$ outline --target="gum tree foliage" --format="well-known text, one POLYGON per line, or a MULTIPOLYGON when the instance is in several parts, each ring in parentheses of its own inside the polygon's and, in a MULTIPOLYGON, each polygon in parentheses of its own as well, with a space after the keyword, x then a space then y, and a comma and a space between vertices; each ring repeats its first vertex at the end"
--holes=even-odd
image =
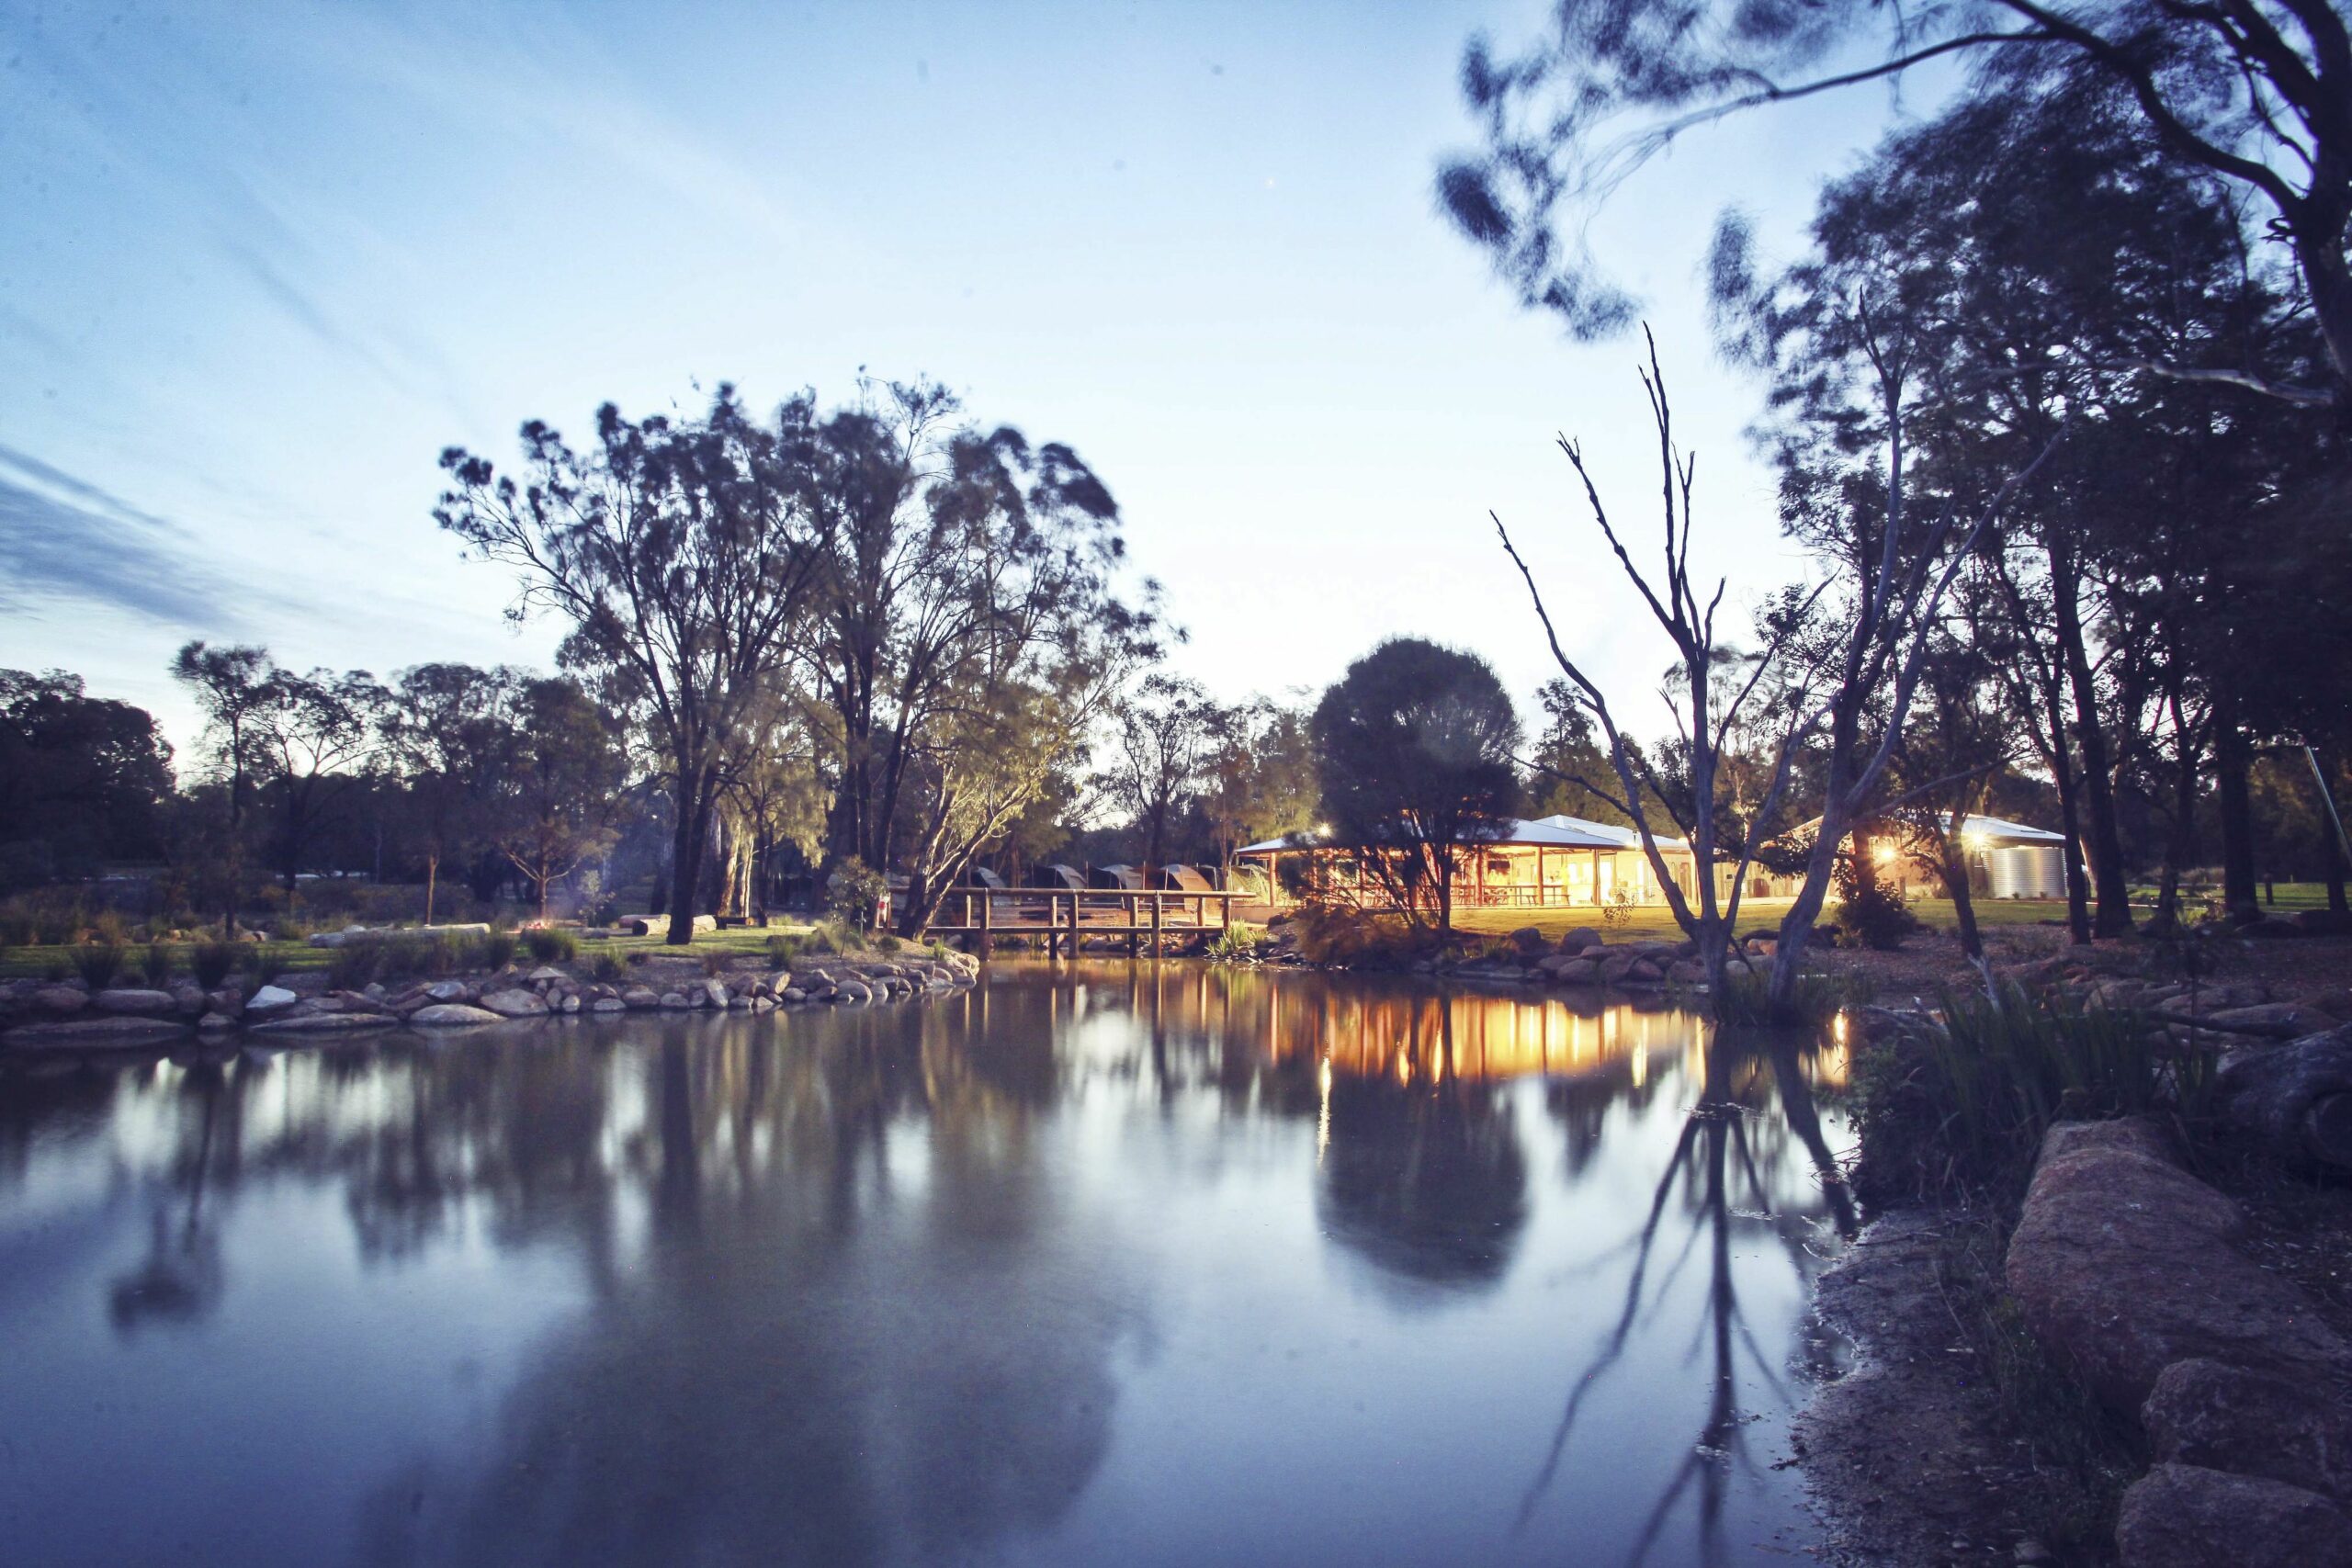
POLYGON ((515 695, 511 752, 494 810, 493 841, 532 889, 539 919, 548 919, 550 886, 612 847, 628 769, 626 753, 615 723, 577 682, 561 677, 524 681, 515 695))
POLYGON ((272 664, 268 666, 259 689, 262 701, 245 717, 253 769, 276 810, 271 834, 276 868, 286 890, 293 892, 322 829, 377 756, 377 720, 386 702, 385 689, 366 671, 337 672, 322 668, 302 674, 272 664))
POLYGON ((390 689, 380 728, 385 755, 401 787, 401 815, 407 837, 425 873, 424 923, 433 923, 439 871, 446 862, 465 866, 492 843, 496 795, 514 763, 518 735, 514 708, 530 678, 524 671, 503 666, 487 670, 463 663, 434 661, 399 672, 390 689))
POLYGON ((1096 783, 1099 793, 1131 821, 1143 840, 1146 873, 1155 874, 1162 864, 1171 829, 1212 784, 1206 767, 1219 743, 1238 721, 1238 711, 1215 702, 1196 681, 1156 671, 1118 704, 1114 716, 1114 733, 1104 769, 1096 783))
POLYGON ((1010 425, 986 430, 957 423, 957 402, 934 384, 895 384, 870 389, 865 405, 835 412, 812 431, 812 491, 822 540, 810 678, 815 720, 838 776, 828 837, 830 858, 905 872, 909 883, 893 913, 903 934, 917 935, 978 851, 1001 839, 1054 781, 1079 762, 1084 740, 1136 667, 1157 654, 1156 587, 1147 581, 1141 608, 1125 602, 1113 581, 1125 555, 1115 502, 1106 486, 1068 446, 1033 443, 1010 425))
POLYGON ((1454 887, 1464 847, 1490 838, 1510 819, 1521 800, 1515 760, 1521 732, 1512 704, 1489 665, 1474 654, 1412 638, 1394 638, 1355 661, 1317 704, 1311 723, 1324 814, 1334 845, 1353 851, 1363 876, 1387 897, 1417 929, 1432 929, 1442 941, 1451 933, 1454 887))
POLYGON ((571 623, 560 660, 629 700, 668 775, 675 805, 668 942, 690 942, 705 849, 729 756, 753 707, 812 647, 809 617, 831 544, 829 520, 810 498, 817 410, 808 396, 788 401, 763 425, 745 411, 731 386, 722 386, 702 417, 628 421, 610 403, 598 410, 594 446, 576 451, 543 421, 524 425, 522 477, 498 474, 487 459, 450 447, 440 460, 450 479, 435 516, 478 557, 514 568, 521 582, 514 615, 553 611, 571 623))
POLYGON ((2180 345, 2190 352, 2131 362, 2165 374, 2232 385, 2292 404, 2352 411, 2352 35, 2332 0, 2126 0, 2074 5, 2031 0, 1944 0, 1903 6, 1883 0, 1554 0, 1545 33, 1516 54, 1499 55, 1484 38, 1472 39, 1462 62, 1462 89, 1483 133, 1483 148, 1442 167, 1436 187, 1442 207, 1530 305, 1555 313, 1576 336, 1598 336, 1629 325, 1635 307, 1573 236, 1627 175, 1693 128, 1786 101, 1878 83, 1896 85, 1912 67, 1944 59, 1973 67, 1977 85, 2037 91, 2096 83, 2129 104, 2137 133, 2182 164, 2211 175, 2250 199, 2250 226, 2282 243, 2324 348, 2312 374, 2286 374, 2233 354, 2228 342, 2180 345))
POLYGON ((87 696, 81 677, 54 670, 42 673, 0 669, 0 889, 90 874, 107 859, 150 859, 159 852, 160 811, 173 794, 170 752, 148 712, 126 703, 87 696))
POLYGON ((1313 821, 1319 810, 1321 795, 1308 709, 1260 697, 1240 705, 1210 749, 1203 765, 1204 776, 1197 806, 1214 856, 1228 866, 1236 849, 1313 821))

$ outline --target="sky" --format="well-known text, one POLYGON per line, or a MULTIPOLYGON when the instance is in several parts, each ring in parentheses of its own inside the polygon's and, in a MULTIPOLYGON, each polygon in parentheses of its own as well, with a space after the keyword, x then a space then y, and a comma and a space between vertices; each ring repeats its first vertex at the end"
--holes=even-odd
MULTIPOLYGON (((1474 31, 1516 45, 1541 19, 1532 0, 1263 5, 62 6, 0 0, 0 666, 77 671, 96 693, 148 705, 184 748, 198 722, 165 666, 187 638, 265 643, 284 664, 390 671, 428 660, 549 663, 560 627, 509 622, 513 579, 462 556, 431 519, 446 446, 510 460, 526 418, 582 434, 605 400, 635 414, 699 406, 720 380, 768 406, 803 389, 847 401, 862 375, 944 381, 978 422, 1072 445, 1118 497, 1136 570, 1158 579, 1186 637, 1170 660, 1226 697, 1321 688, 1385 636, 1420 635, 1483 653, 1525 705, 1553 669, 1523 589, 1493 536, 1491 508, 1528 553, 1571 652, 1641 713, 1669 652, 1603 554, 1555 436, 1581 438, 1618 515, 1645 542, 1656 535, 1657 463, 1630 339, 1579 345, 1518 304, 1433 207, 1439 159, 1475 143, 1455 70, 1474 31)), ((1895 106, 1869 91, 1744 118, 1689 137, 1622 189, 1591 226, 1594 251, 1644 301, 1701 475, 1694 555, 1748 601, 1804 569, 1775 526, 1770 479, 1745 436, 1762 389, 1711 354, 1698 273, 1715 215, 1736 204, 1784 254, 1798 243, 1817 187, 1880 134, 1895 106)))

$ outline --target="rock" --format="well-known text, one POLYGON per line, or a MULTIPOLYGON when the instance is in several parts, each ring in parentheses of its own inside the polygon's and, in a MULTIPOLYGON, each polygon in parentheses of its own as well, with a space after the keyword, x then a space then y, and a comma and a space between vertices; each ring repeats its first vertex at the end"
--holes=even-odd
POLYGON ((729 995, 727 987, 716 978, 707 978, 703 982, 701 1005, 723 1011, 729 1004, 729 995))
POLYGON ((1706 981, 1705 966, 1693 958, 1682 958, 1675 961, 1668 967, 1666 977, 1669 982, 1680 987, 1703 986, 1706 981))
POLYGON ((491 991, 480 998, 479 1006, 503 1018, 545 1017, 548 1010, 547 1002, 535 993, 516 987, 491 991))
POLYGON ((112 1015, 31 1024, 12 1030, 6 1037, 10 1044, 21 1046, 136 1047, 184 1034, 187 1026, 177 1018, 142 1015, 112 1015))
POLYGON ((576 1015, 582 1010, 583 1004, 582 997, 576 993, 564 995, 560 1005, 560 1010, 566 1015, 576 1015))
POLYGON ((2006 1280, 2028 1325, 2058 1359, 2073 1366, 2102 1401, 2119 1411, 2136 1412, 2149 1396, 2160 1371, 2177 1359, 2207 1357, 2243 1365, 2296 1369, 2352 1364, 2352 1349, 2325 1326, 2300 1287, 2256 1266, 2233 1246, 2245 1223, 2235 1204, 2178 1168, 2152 1125, 2134 1121, 2058 1124, 2049 1129, 2006 1261, 2006 1280))
POLYGON ((431 1001, 438 1003, 450 1003, 466 1001, 469 996, 469 987, 464 982, 456 980, 442 980, 427 986, 424 994, 431 1001))
POLYGON ((2325 1495, 2341 1504, 2352 1501, 2352 1408, 2339 1389, 2256 1372, 2203 1359, 2177 1361, 2163 1370, 2141 1415, 2156 1459, 2278 1481, 2325 1495))
POLYGON ((565 971, 551 965, 544 965, 527 974, 526 980, 532 985, 559 984, 568 981, 570 977, 565 971))
POLYGON ((369 1012, 338 1011, 326 1013, 299 1014, 277 1018, 249 1027, 253 1032, 302 1034, 348 1033, 387 1028, 398 1021, 387 1015, 369 1012))
POLYGON ((663 993, 658 999, 658 1005, 661 1009, 668 1010, 685 1010, 689 1004, 685 996, 674 991, 663 993))
POLYGON ((1533 958, 1550 951, 1550 944, 1541 930, 1532 926, 1517 929, 1509 933, 1508 939, 1524 957, 1533 958))
POLYGON ((629 1005, 619 998, 599 998, 591 1004, 590 1010, 596 1014, 619 1013, 628 1010, 629 1005))
POLYGON ((2284 1041, 2335 1028, 2338 1021, 2324 1015, 2307 1005, 2287 1002, 2275 1002, 2222 1009, 2201 1016, 2200 1026, 2284 1041))
POLYGON ((2352 1169, 2352 1026, 2284 1044, 2253 1047, 2232 1052, 2224 1060, 2215 1085, 2222 1112, 2233 1124, 2269 1145, 2281 1156, 2304 1168, 2352 1169))
POLYGON ((798 987, 788 987, 781 994, 782 1000, 788 1004, 806 1003, 808 999, 808 992, 798 987))
POLYGON ((245 1007, 245 1001, 242 991, 234 987, 225 987, 207 994, 205 1000, 209 1010, 233 1020, 243 1016, 245 1007))
POLYGON ((176 1010, 186 1015, 192 1017, 199 1015, 208 1009, 209 998, 202 988, 191 981, 182 979, 168 987, 176 1010))
POLYGON ((174 997, 165 990, 121 987, 99 991, 90 1000, 97 1010, 107 1013, 160 1016, 178 1011, 178 1004, 174 997))
POLYGON ((2115 1533, 2122 1568, 2352 1568, 2352 1519, 2326 1497, 2283 1483, 2178 1463, 2162 1463, 2125 1491, 2115 1533))
POLYGON ((833 999, 839 1002, 853 1002, 861 1003, 872 1000, 872 989, 862 980, 852 978, 843 980, 834 990, 833 999))
POLYGON ((1589 948, 1603 945, 1603 939, 1599 931, 1589 927, 1579 926, 1566 932, 1559 941, 1558 951, 1564 954, 1574 956, 1582 953, 1589 948))
POLYGON ((238 1022, 237 1018, 216 1010, 204 1012, 196 1024, 200 1032, 214 1032, 235 1028, 238 1022))
POLYGON ((413 1027, 432 1029, 492 1024, 504 1021, 502 1015, 487 1009, 457 1002, 444 1002, 425 1006, 409 1016, 407 1022, 413 1027))
POLYGON ((322 970, 283 972, 273 978, 271 985, 299 997, 317 996, 329 989, 327 974, 322 970))
POLYGON ((89 994, 76 987, 63 985, 49 985, 35 989, 28 998, 33 1009, 61 1017, 79 1013, 89 1005, 89 994))
POLYGON ((273 984, 261 987, 244 1002, 244 1014, 249 1017, 266 1018, 285 1012, 294 1007, 300 998, 289 988, 273 984))
POLYGON ((632 1010, 647 1010, 658 1007, 662 1000, 661 996, 647 986, 634 984, 622 992, 620 999, 626 1008, 632 1010))

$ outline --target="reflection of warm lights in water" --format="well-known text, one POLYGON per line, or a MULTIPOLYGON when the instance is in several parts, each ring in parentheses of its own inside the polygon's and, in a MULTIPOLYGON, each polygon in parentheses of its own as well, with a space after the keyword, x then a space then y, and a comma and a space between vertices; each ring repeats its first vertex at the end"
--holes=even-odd
POLYGON ((1319 1165, 1329 1146, 1330 1135, 1331 1099, 1334 1073, 1328 1055, 1321 1062, 1318 1076, 1320 1105, 1318 1114, 1317 1143, 1317 1161, 1319 1165))
POLYGON ((1637 1089, 1645 1085, 1646 1078, 1647 1053, 1645 1049, 1634 1051, 1630 1057, 1632 1085, 1637 1089))
POLYGON ((1837 1045, 1842 1047, 1847 1043, 1849 1033, 1849 1018, 1847 1012, 1841 1009, 1834 1017, 1832 1028, 1834 1040, 1837 1045))

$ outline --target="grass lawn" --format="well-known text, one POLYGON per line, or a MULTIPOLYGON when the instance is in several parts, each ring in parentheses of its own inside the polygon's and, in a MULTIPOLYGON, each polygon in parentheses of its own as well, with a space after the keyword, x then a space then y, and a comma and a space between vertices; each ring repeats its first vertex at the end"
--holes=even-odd
MULTIPOLYGON (((1483 935, 1502 935, 1531 925, 1555 940, 1574 927, 1589 926, 1607 938, 1680 938, 1681 931, 1665 905, 1634 907, 1613 928, 1600 918, 1602 910, 1589 907, 1534 908, 1492 908, 1456 909, 1455 925, 1462 931, 1483 935)), ((2065 919, 2065 904, 2062 901, 1986 899, 1973 905, 1980 927, 2029 925, 2065 919)), ((1789 899, 1743 899, 1740 919, 1741 931, 1768 930, 1777 925, 1790 906, 1789 899)), ((1957 924, 1950 900, 1922 899, 1911 903, 1912 911, 1929 928, 1950 931, 1957 924)), ((1825 919, 1834 911, 1826 906, 1825 919)))
MULTIPOLYGON (((582 935, 578 946, 582 960, 602 953, 670 952, 700 954, 711 953, 755 953, 763 949, 770 937, 804 935, 812 929, 808 924, 778 920, 764 928, 743 928, 699 933, 689 949, 671 949, 659 934, 642 937, 582 935)), ((325 968, 333 962, 336 950, 311 946, 306 942, 265 942, 250 946, 250 972, 266 975, 287 971, 325 968)), ((0 951, 0 977, 43 977, 56 970, 71 976, 75 947, 30 945, 0 951)), ((123 986, 143 983, 129 976, 145 958, 146 944, 135 943, 126 946, 123 986)), ((175 972, 185 975, 189 944, 168 944, 174 953, 175 972)), ((518 941, 517 961, 527 960, 527 951, 518 941)))

